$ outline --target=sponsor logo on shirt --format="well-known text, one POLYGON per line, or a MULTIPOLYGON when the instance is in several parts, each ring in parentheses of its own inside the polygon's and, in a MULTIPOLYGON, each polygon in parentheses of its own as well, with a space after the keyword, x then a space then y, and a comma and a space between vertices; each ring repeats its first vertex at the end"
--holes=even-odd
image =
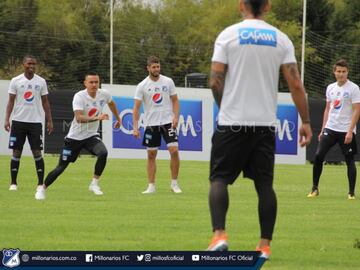
POLYGON ((32 92, 32 91, 27 90, 24 94, 23 96, 26 101, 26 102, 30 103, 34 100, 34 96, 32 92))
POLYGON ((155 93, 152 97, 153 102, 156 104, 161 104, 161 103, 163 99, 162 95, 160 94, 162 93, 155 93))
POLYGON ((277 45, 277 38, 276 31, 272 30, 265 29, 247 28, 240 28, 239 31, 239 43, 242 45, 247 45, 249 44, 263 46, 267 46, 276 47, 277 45))
POLYGON ((333 103, 333 108, 337 110, 341 108, 342 106, 342 104, 341 99, 336 99, 333 103))
POLYGON ((91 108, 88 112, 88 116, 90 117, 97 116, 99 115, 99 112, 97 108, 95 107, 91 108))

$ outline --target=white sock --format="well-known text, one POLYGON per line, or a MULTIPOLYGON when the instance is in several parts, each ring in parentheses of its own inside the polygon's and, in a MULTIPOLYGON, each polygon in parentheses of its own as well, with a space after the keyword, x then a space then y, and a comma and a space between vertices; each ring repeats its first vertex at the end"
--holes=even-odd
POLYGON ((155 184, 153 183, 149 183, 148 186, 149 189, 155 189, 155 184))
POLYGON ((172 179, 171 181, 171 185, 174 186, 175 186, 179 183, 177 183, 177 179, 172 179))
POLYGON ((92 185, 98 186, 99 180, 100 179, 97 179, 93 178, 91 184, 92 185))

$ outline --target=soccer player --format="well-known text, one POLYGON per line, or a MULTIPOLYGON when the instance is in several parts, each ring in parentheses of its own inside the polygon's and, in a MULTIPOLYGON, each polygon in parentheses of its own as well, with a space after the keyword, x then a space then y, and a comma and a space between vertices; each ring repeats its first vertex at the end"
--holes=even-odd
POLYGON ((99 186, 100 177, 106 165, 107 157, 108 152, 98 133, 99 121, 104 120, 109 120, 109 115, 102 112, 105 105, 107 104, 116 119, 114 126, 117 130, 121 124, 121 120, 115 103, 112 99, 111 93, 104 89, 99 89, 100 80, 98 73, 90 72, 86 74, 84 82, 86 89, 78 92, 74 95, 73 102, 74 119, 71 124, 70 129, 64 140, 64 146, 61 152, 57 167, 48 174, 45 180, 44 188, 42 191, 40 199, 45 199, 45 191, 67 167, 70 162, 75 162, 82 149, 85 149, 92 154, 97 156, 97 160, 95 166, 93 178, 88 189, 96 195, 104 195, 99 186))
POLYGON ((178 139, 177 130, 179 114, 179 102, 174 83, 172 79, 160 74, 160 61, 158 57, 150 56, 147 61, 147 68, 149 75, 137 86, 135 94, 135 99, 133 111, 133 134, 136 138, 140 137, 138 124, 139 118, 139 110, 142 103, 144 104, 146 123, 146 127, 142 144, 147 147, 147 164, 148 186, 146 190, 141 193, 146 194, 155 193, 155 187, 156 159, 158 148, 161 144, 161 137, 163 137, 167 145, 171 158, 170 165, 172 178, 170 188, 175 193, 182 193, 177 181, 180 163, 178 148, 178 139))
POLYGON ((47 121, 47 130, 50 135, 53 130, 53 125, 49 101, 48 100, 48 91, 46 81, 41 77, 35 73, 37 61, 35 57, 27 54, 23 59, 23 65, 24 73, 16 77, 12 78, 8 91, 9 97, 6 109, 5 123, 4 126, 6 131, 10 131, 9 148, 13 150, 10 166, 11 178, 11 184, 9 190, 13 191, 17 191, 17 177, 23 148, 26 138, 28 139, 35 162, 36 170, 38 178, 38 184, 35 195, 35 199, 39 199, 40 193, 42 188, 44 176, 44 161, 42 155, 43 144, 42 137, 42 126, 43 118, 41 110, 44 110, 47 121), (10 117, 12 113, 12 120, 10 125, 10 117))
POLYGON ((341 59, 334 64, 333 71, 336 81, 328 86, 326 92, 326 107, 324 111, 322 128, 318 137, 319 143, 317 148, 313 165, 313 186, 311 191, 307 197, 312 198, 319 195, 319 182, 322 171, 324 158, 331 147, 338 143, 345 158, 347 169, 347 174, 349 185, 348 199, 352 200, 355 199, 356 169, 354 156, 357 152, 356 137, 355 139, 356 126, 360 113, 360 93, 359 86, 349 80, 348 81, 349 66, 345 60, 341 59))
POLYGON ((214 235, 208 249, 210 251, 222 251, 228 249, 228 242, 225 227, 225 220, 229 204, 228 185, 233 184, 242 170, 245 177, 253 179, 258 198, 258 210, 261 232, 259 241, 256 249, 261 252, 261 256, 267 259, 270 255, 270 242, 272 238, 275 223, 277 208, 276 196, 273 187, 273 179, 275 147, 275 130, 279 73, 281 69, 290 89, 293 100, 299 112, 302 122, 299 132, 299 142, 301 146, 309 145, 312 135, 308 107, 305 91, 298 72, 293 44, 285 34, 263 20, 263 15, 270 10, 270 0, 240 0, 239 8, 245 19, 241 22, 228 27, 220 33, 216 40, 212 60, 210 80, 210 84, 215 100, 220 108, 217 127, 213 135, 210 166, 210 181, 209 204, 214 235))

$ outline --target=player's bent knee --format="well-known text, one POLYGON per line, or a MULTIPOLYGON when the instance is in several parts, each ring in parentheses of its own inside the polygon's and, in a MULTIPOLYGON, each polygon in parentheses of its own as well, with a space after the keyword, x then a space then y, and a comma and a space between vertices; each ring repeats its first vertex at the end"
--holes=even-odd
POLYGON ((97 155, 98 158, 105 158, 106 159, 108 155, 108 151, 105 149, 101 150, 97 155))

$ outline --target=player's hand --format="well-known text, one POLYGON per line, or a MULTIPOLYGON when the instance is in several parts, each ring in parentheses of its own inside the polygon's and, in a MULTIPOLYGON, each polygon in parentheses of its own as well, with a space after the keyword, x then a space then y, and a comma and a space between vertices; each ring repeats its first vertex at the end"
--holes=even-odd
POLYGON ((119 129, 121 125, 121 120, 122 119, 118 120, 114 123, 114 127, 115 129, 119 129))
POLYGON ((47 124, 47 131, 49 135, 52 133, 54 128, 53 127, 53 122, 52 121, 48 121, 47 124))
POLYGON ((134 129, 133 132, 133 136, 136 138, 140 138, 140 133, 138 129, 134 129))
POLYGON ((10 122, 11 121, 6 120, 8 121, 5 121, 4 127, 7 132, 9 132, 11 127, 10 122))
POLYGON ((353 137, 353 133, 351 132, 347 132, 346 136, 345 137, 344 144, 350 144, 352 141, 353 137))
POLYGON ((178 118, 176 117, 174 117, 172 121, 172 128, 176 129, 178 125, 178 118))
POLYGON ((312 132, 311 127, 309 123, 305 124, 302 124, 299 131, 299 142, 301 147, 303 147, 309 144, 310 144, 312 137, 312 132))
POLYGON ((99 117, 98 115, 98 120, 109 120, 109 115, 105 113, 102 113, 99 117))

